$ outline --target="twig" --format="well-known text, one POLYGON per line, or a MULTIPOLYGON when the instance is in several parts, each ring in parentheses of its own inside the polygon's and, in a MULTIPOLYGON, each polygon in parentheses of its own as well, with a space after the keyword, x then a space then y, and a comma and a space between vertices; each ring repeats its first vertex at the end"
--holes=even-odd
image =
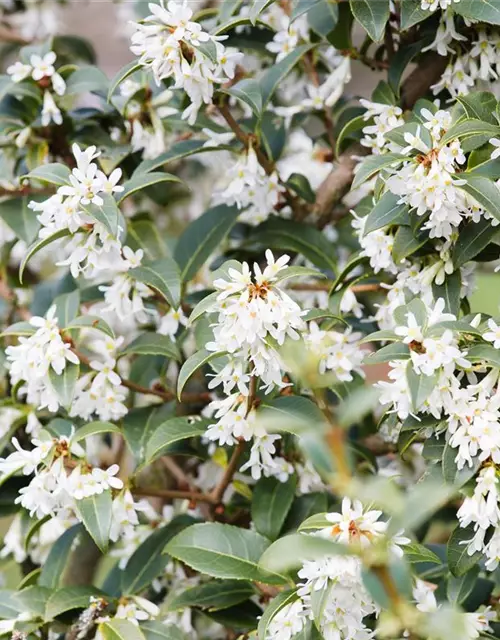
POLYGON ((348 456, 345 441, 345 432, 343 428, 337 424, 328 404, 325 399, 324 394, 321 390, 314 390, 314 396, 319 408, 326 418, 330 426, 330 430, 327 434, 327 440, 329 445, 335 462, 338 478, 339 490, 351 481, 352 474, 348 461, 348 456))
POLYGON ((212 504, 218 504, 219 501, 214 498, 213 495, 198 492, 194 490, 184 491, 180 490, 160 489, 145 487, 135 487, 131 489, 132 494, 139 496, 150 497, 156 497, 168 500, 185 499, 195 502, 206 502, 212 504))
MULTIPOLYGON (((333 284, 330 280, 329 282, 317 282, 292 284, 288 286, 289 289, 297 291, 330 291, 333 284)), ((365 293, 383 290, 383 288, 380 283, 374 283, 372 284, 367 284, 355 285, 349 288, 354 293, 365 293)))

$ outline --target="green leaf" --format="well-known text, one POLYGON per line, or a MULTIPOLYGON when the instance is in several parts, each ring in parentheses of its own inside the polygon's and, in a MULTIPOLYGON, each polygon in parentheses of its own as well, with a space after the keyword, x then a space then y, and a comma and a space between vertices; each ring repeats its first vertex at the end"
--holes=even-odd
POLYGON ((86 205, 81 205, 82 209, 90 216, 106 228, 113 238, 118 238, 120 231, 119 227, 121 219, 121 213, 113 196, 104 192, 101 196, 103 200, 103 205, 90 204, 86 205))
POLYGON ((460 488, 476 475, 482 462, 477 457, 472 459, 472 467, 467 464, 459 470, 457 466, 456 459, 458 451, 447 442, 442 457, 442 467, 443 477, 446 483, 451 484, 459 488, 460 488))
POLYGON ((261 89, 259 82, 252 78, 245 78, 231 87, 221 90, 225 93, 240 100, 244 103, 249 106, 253 113, 258 119, 262 115, 263 105, 261 89))
POLYGON ((210 145, 207 140, 187 139, 189 140, 183 140, 175 144, 167 151, 159 155, 153 159, 147 159, 142 161, 134 172, 133 176, 137 176, 157 169, 169 163, 178 161, 182 159, 198 153, 227 149, 230 147, 224 145, 218 146, 210 145))
POLYGON ((57 296, 52 303, 56 306, 56 316, 60 327, 64 328, 75 318, 78 312, 80 303, 80 293, 78 289, 77 290, 57 296))
POLYGON ((47 601, 45 615, 45 620, 49 621, 62 614, 68 611, 80 608, 85 609, 89 607, 91 597, 95 597, 104 596, 104 594, 94 587, 85 585, 79 585, 77 586, 72 586, 59 589, 53 593, 47 601))
POLYGON ((147 465, 155 459, 161 456, 169 446, 177 442, 193 437, 198 437, 204 434, 207 428, 212 421, 208 419, 202 419, 197 416, 186 416, 172 418, 160 424, 151 435, 146 445, 146 451, 145 456, 147 465))
POLYGON ((307 13, 307 18, 309 26, 313 31, 321 37, 326 38, 335 28, 338 22, 339 16, 339 12, 337 3, 330 0, 315 0, 307 13))
POLYGON ((72 442, 79 442, 89 437, 105 433, 114 433, 121 434, 122 432, 119 427, 110 422, 102 421, 95 421, 86 424, 78 429, 72 438, 72 442))
POLYGON ((207 364, 212 360, 225 355, 225 352, 212 352, 202 349, 191 356, 184 362, 179 373, 177 384, 177 396, 180 401, 182 392, 187 382, 198 369, 207 364))
POLYGON ((179 239, 174 252, 174 256, 181 270, 181 278, 183 282, 187 282, 193 278, 211 255, 221 244, 228 234, 238 218, 240 211, 236 206, 219 205, 209 209, 201 216, 195 220, 188 226, 179 239))
POLYGON ((0 334, 0 337, 13 336, 31 336, 36 332, 36 328, 28 321, 21 321, 11 325, 0 334))
POLYGON ((414 371, 411 360, 408 364, 406 371, 406 376, 411 398, 413 410, 416 411, 420 410, 420 409, 436 386, 439 376, 439 372, 436 372, 432 375, 428 376, 423 374, 419 374, 414 371))
POLYGON ((286 186, 293 191, 308 203, 313 204, 315 201, 315 194, 313 190, 307 177, 299 173, 292 173, 286 182, 286 186))
POLYGON ((427 10, 421 8, 421 0, 401 0, 401 29, 406 30, 429 17, 432 14, 427 10))
POLYGON ((376 351, 367 355, 364 361, 365 364, 377 364, 387 362, 394 360, 406 360, 410 358, 410 352, 408 346, 401 342, 400 342, 387 345, 376 351))
POLYGON ((176 262, 172 258, 166 257, 155 261, 146 263, 129 271, 129 275, 137 280, 158 291, 175 310, 180 306, 181 286, 179 268, 176 262))
POLYGON ((335 152, 337 156, 341 154, 342 148, 342 143, 350 138, 351 134, 359 132, 369 123, 362 114, 348 121, 341 130, 339 134, 337 135, 336 148, 335 152))
POLYGON ((57 588, 63 576, 64 570, 69 559, 70 552, 76 537, 80 535, 83 529, 82 524, 76 524, 64 532, 56 541, 51 548, 48 556, 42 565, 41 573, 38 581, 39 585, 53 589, 57 588))
POLYGON ((155 620, 147 620, 140 623, 140 628, 147 640, 186 640, 186 637, 178 627, 169 623, 162 623, 155 620))
POLYGON ((114 339, 115 335, 110 326, 100 317, 92 315, 86 315, 84 316, 79 316, 73 319, 64 327, 67 330, 78 329, 95 329, 105 334, 114 339))
POLYGON ((440 558, 432 551, 423 545, 416 542, 412 542, 404 546, 403 549, 405 556, 410 563, 430 562, 436 564, 441 564, 440 558))
POLYGON ((482 552, 477 551, 470 556, 468 552, 468 543, 474 536, 473 524, 465 528, 457 527, 453 532, 448 542, 447 549, 447 556, 448 566, 453 575, 456 577, 462 576, 472 569, 483 557, 482 552))
POLYGON ((141 70, 144 67, 135 59, 118 71, 118 73, 114 76, 109 85, 109 89, 107 98, 109 103, 117 87, 125 80, 130 76, 137 71, 141 70))
POLYGON ((168 610, 174 610, 183 609, 187 607, 199 607, 203 609, 216 610, 225 609, 247 600, 255 594, 255 590, 250 582, 235 580, 213 580, 185 590, 174 595, 173 598, 168 600, 168 610))
POLYGON ((467 182, 465 185, 458 186, 475 199, 475 201, 497 220, 500 220, 500 191, 494 182, 482 176, 474 176, 463 172, 460 177, 467 182))
POLYGON ((121 352, 121 355, 141 354, 142 355, 161 355, 176 360, 180 360, 180 353, 176 344, 167 336, 157 333, 147 332, 140 335, 121 352))
POLYGON ((24 179, 35 180, 50 184, 54 184, 58 187, 70 184, 69 178, 70 174, 70 171, 68 167, 59 163, 48 163, 50 164, 45 164, 38 167, 23 177, 24 179))
POLYGON ((58 397, 60 404, 67 409, 71 405, 79 375, 80 369, 80 365, 67 361, 65 367, 61 374, 57 374, 52 367, 50 367, 48 376, 51 385, 58 397))
POLYGON ((145 637, 140 628, 128 620, 114 617, 105 622, 100 623, 98 629, 103 639, 104 640, 145 640, 145 637))
POLYGON ((252 0, 250 8, 249 16, 252 23, 255 24, 259 15, 265 11, 268 7, 277 0, 252 0))
POLYGON ((271 601, 266 607, 262 616, 259 621, 258 628, 258 636, 259 640, 267 640, 268 636, 268 628, 273 619, 279 612, 282 609, 293 602, 298 599, 297 591, 295 589, 291 591, 284 591, 280 593, 274 598, 271 601))
POLYGON ((476 22, 483 22, 498 25, 500 24, 500 0, 482 0, 482 2, 477 2, 477 0, 461 0, 460 3, 453 6, 454 12, 468 18, 472 19, 476 22))
POLYGON ((123 595, 131 595, 140 593, 150 586, 152 581, 164 573, 165 568, 170 560, 169 556, 163 553, 165 546, 172 538, 189 525, 193 523, 193 519, 186 515, 181 515, 173 520, 167 525, 156 530, 140 544, 129 559, 122 574, 121 587, 123 595))
POLYGON ((363 160, 354 178, 352 186, 353 190, 357 188, 370 179, 380 171, 391 166, 395 166, 402 163, 405 158, 403 155, 392 153, 386 153, 381 155, 373 155, 363 160))
POLYGON ((458 316, 460 309, 461 274, 459 269, 454 272, 446 276, 444 283, 441 285, 437 285, 433 283, 432 288, 434 299, 437 300, 442 297, 445 302, 445 312, 458 316))
POLYGON ((373 41, 377 42, 383 39, 385 27, 390 15, 390 5, 389 0, 350 0, 350 5, 354 16, 363 27, 373 41))
POLYGON ((282 577, 265 571, 259 568, 258 563, 263 553, 269 545, 269 541, 258 533, 234 526, 216 523, 194 524, 176 536, 166 547, 167 553, 196 570, 210 576, 217 578, 258 581, 268 584, 279 584, 284 583, 282 577))
POLYGON ((491 345, 476 345, 467 350, 467 359, 474 361, 484 361, 489 365, 500 369, 500 350, 496 349, 491 345))
POLYGON ((487 142, 493 137, 500 133, 500 129, 498 125, 493 124, 476 119, 468 119, 464 120, 460 120, 451 127, 444 135, 439 144, 446 144, 455 139, 460 140, 462 149, 466 152, 471 151, 476 148, 481 146, 487 142))
POLYGON ((313 225, 280 218, 273 216, 257 227, 248 240, 261 243, 266 248, 285 250, 297 252, 301 254, 321 269, 336 270, 336 255, 335 246, 313 225))
POLYGON ((76 509, 78 516, 100 550, 105 553, 108 546, 112 515, 112 499, 110 489, 98 494, 76 501, 76 509))
POLYGON ((403 223, 408 219, 409 206, 405 204, 397 204, 400 198, 390 192, 386 192, 380 199, 368 215, 365 223, 364 230, 365 235, 371 232, 389 225, 403 223))
POLYGON ((23 606, 23 613, 30 613, 34 616, 43 618, 45 612, 46 604, 52 592, 52 590, 46 587, 40 586, 30 586, 16 593, 14 599, 23 606))
POLYGON ((120 204, 128 197, 137 193, 138 192, 151 186, 167 182, 182 182, 178 177, 172 174, 161 172, 149 172, 147 173, 136 173, 127 181, 123 185, 124 191, 118 194, 117 203, 120 204))
POLYGON ((394 242, 392 250, 392 255, 395 263, 398 264, 411 255, 424 245, 427 240, 427 236, 425 233, 417 234, 408 226, 400 226, 397 231, 394 238, 394 242))
POLYGON ((483 218, 478 222, 469 221, 460 232, 458 239, 452 250, 451 255, 455 269, 457 269, 478 255, 492 240, 492 228, 491 221, 483 218))
POLYGON ((90 92, 107 94, 108 91, 109 81, 105 74, 98 68, 94 66, 86 66, 80 68, 71 74, 67 81, 66 94, 71 95, 90 92))
POLYGON ((477 583, 477 580, 479 572, 479 567, 475 566, 469 571, 467 573, 460 577, 449 576, 447 583, 447 589, 446 591, 449 602, 456 607, 459 607, 468 597, 472 592, 477 583))
POLYGON ((279 574, 287 573, 302 567, 303 563, 307 561, 317 560, 328 556, 353 554, 353 550, 348 546, 336 543, 328 539, 301 533, 297 533, 281 537, 265 550, 260 560, 259 566, 264 570, 279 574))
POLYGON ((485 121, 497 125, 494 113, 496 108, 497 102, 496 98, 491 92, 483 91, 476 91, 466 95, 461 95, 457 96, 457 101, 463 106, 468 117, 474 119, 485 121))
POLYGON ((133 250, 142 249, 147 260, 155 260, 168 256, 168 251, 160 231, 154 223, 150 220, 137 220, 130 222, 127 226, 127 235, 126 244, 130 246, 133 250))
POLYGON ((36 239, 40 228, 40 224, 37 218, 37 213, 28 207, 29 203, 34 200, 38 202, 44 200, 41 196, 33 197, 24 196, 5 200, 0 203, 0 217, 12 230, 19 239, 24 241, 28 245, 36 239))
POLYGON ((403 47, 399 47, 398 50, 393 57, 390 63, 388 74, 389 85, 396 94, 399 95, 401 82, 405 71, 409 63, 421 52, 423 47, 429 43, 428 39, 425 39, 403 47))
POLYGON ((46 238, 40 240, 36 242, 30 247, 28 249, 25 256, 20 265, 19 272, 19 280, 22 285, 24 272, 28 262, 33 256, 46 246, 57 240, 67 236, 71 235, 69 229, 61 229, 50 236, 46 238))
POLYGON ((276 478, 261 478, 257 483, 253 491, 251 511, 252 518, 256 531, 271 540, 275 540, 279 535, 292 504, 294 498, 297 481, 296 476, 292 476, 285 482, 281 482, 276 478))
POLYGON ((300 396, 279 396, 279 397, 266 401, 260 405, 257 415, 258 424, 270 432, 285 432, 300 435, 311 431, 319 433, 326 427, 325 418, 323 414, 316 404, 308 398, 300 396))
POLYGON ((189 317, 188 326, 190 326, 203 315, 212 311, 217 303, 217 299, 221 292, 217 290, 207 295, 203 298, 200 301, 194 308, 189 317))
POLYGON ((139 407, 130 410, 124 418, 122 424, 123 434, 136 462, 140 463, 144 461, 145 450, 146 444, 152 432, 162 423, 173 416, 175 409, 175 402, 170 402, 155 406, 139 407))
POLYGON ((262 76, 259 81, 262 95, 263 109, 265 110, 274 93, 277 88, 297 63, 314 45, 308 44, 299 46, 278 63, 270 67, 262 76))

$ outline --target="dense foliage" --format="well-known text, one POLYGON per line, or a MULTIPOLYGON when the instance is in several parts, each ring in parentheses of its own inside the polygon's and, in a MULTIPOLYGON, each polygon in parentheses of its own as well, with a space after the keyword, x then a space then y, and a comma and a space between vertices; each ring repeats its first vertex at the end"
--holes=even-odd
MULTIPOLYGON (((463 640, 500 637, 500 321, 470 307, 475 270, 493 268, 500 257, 500 0, 242 0, 124 3, 119 10, 132 61, 110 80, 97 64, 91 44, 80 37, 58 35, 57 1, 2 0, 0 96, 0 337, 0 514, 5 535, 1 552, 4 587, 0 592, 0 634, 18 640, 172 640, 212 638, 270 640, 463 640), (351 76, 382 76, 369 100, 352 94, 351 76)), ((99 21, 99 2, 87 7, 99 21)))

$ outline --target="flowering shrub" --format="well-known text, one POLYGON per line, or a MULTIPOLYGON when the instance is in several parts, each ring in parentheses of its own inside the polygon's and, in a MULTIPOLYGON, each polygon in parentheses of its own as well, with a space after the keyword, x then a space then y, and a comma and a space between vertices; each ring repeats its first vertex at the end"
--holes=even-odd
MULTIPOLYGON (((111 80, 97 65, 91 45, 80 37, 58 34, 58 2, 1 1, 4 75, 0 76, 0 283, 2 338, 0 369, 0 513, 4 538, 1 549, 0 634, 15 640, 180 640, 184 639, 325 640, 468 640, 500 637, 500 320, 470 308, 476 270, 500 259, 500 104, 497 99, 500 69, 499 0, 259 0, 125 2, 117 9, 131 50, 129 63, 111 80), (354 95, 349 83, 364 67, 382 77, 369 99, 354 95)), ((87 7, 99 21, 99 2, 87 7)))

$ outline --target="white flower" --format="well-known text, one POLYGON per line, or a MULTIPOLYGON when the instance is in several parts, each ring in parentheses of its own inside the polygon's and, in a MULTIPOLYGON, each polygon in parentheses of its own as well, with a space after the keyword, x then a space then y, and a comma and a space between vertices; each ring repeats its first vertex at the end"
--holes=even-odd
POLYGON ((57 106, 52 95, 49 91, 45 91, 44 95, 42 113, 41 117, 43 126, 48 126, 52 121, 54 124, 61 125, 63 122, 63 120, 61 112, 57 106))
POLYGON ((500 327, 491 317, 488 322, 489 331, 485 332, 483 335, 484 340, 488 341, 493 343, 494 348, 500 349, 500 327))
POLYGON ((25 64, 20 61, 17 61, 12 65, 7 68, 7 74, 11 75, 13 83, 17 83, 21 82, 25 79, 31 74, 32 70, 31 65, 25 64))
POLYGON ((169 336, 173 341, 180 326, 187 326, 188 320, 181 307, 174 309, 173 306, 161 319, 157 331, 160 334, 169 336))
POLYGON ((497 158, 500 157, 500 139, 496 138, 490 138, 489 143, 495 147, 490 156, 492 160, 497 158))
POLYGON ((45 77, 51 77, 55 72, 54 64, 57 56, 52 50, 42 57, 36 54, 31 55, 30 62, 32 69, 32 78, 36 81, 38 81, 45 77))

